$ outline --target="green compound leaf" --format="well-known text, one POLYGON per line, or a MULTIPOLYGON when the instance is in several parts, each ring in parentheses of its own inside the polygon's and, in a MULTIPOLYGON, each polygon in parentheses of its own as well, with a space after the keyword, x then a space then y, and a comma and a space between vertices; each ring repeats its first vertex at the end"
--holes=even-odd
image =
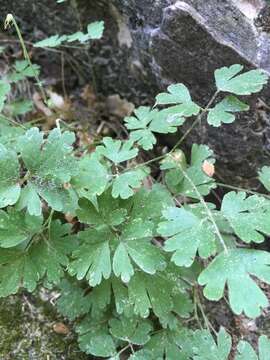
MULTIPOLYGON (((159 360, 163 359, 168 360, 187 360, 191 359, 192 353, 192 347, 188 343, 188 339, 193 335, 185 329, 181 329, 174 331, 167 330, 163 329, 152 336, 150 340, 144 348, 148 357, 144 358, 147 360, 159 360)), ((138 358, 141 360, 142 358, 138 358)))
POLYGON ((81 43, 85 43, 87 41, 92 40, 99 39, 102 37, 104 30, 104 22, 102 21, 90 23, 87 27, 87 33, 82 33, 84 32, 79 31, 70 35, 67 35, 66 38, 67 42, 71 42, 78 41, 81 43))
POLYGON ((72 179, 71 184, 73 185, 80 197, 84 197, 92 201, 97 196, 102 194, 105 190, 108 184, 109 180, 109 175, 107 170, 105 166, 94 156, 85 156, 80 159, 78 166, 79 167, 77 176, 72 179))
POLYGON ((223 123, 227 124, 231 123, 235 121, 235 115, 232 113, 249 110, 249 106, 242 102, 240 100, 233 96, 228 96, 215 106, 214 108, 210 109, 207 118, 208 125, 209 124, 215 127, 219 127, 223 123))
POLYGON ((115 198, 119 197, 123 199, 126 199, 134 195, 134 190, 140 188, 142 183, 143 179, 149 175, 151 169, 144 167, 136 169, 128 171, 116 176, 113 181, 112 190, 112 196, 115 198))
POLYGON ((87 30, 87 35, 90 37, 88 38, 93 40, 95 39, 99 39, 102 37, 104 30, 104 21, 95 21, 97 22, 93 22, 89 24, 88 23, 87 30))
POLYGON ((7 106, 8 110, 11 114, 11 116, 14 116, 23 115, 33 110, 33 102, 30 100, 20 100, 12 102, 7 106))
POLYGON ((17 127, 10 124, 4 117, 0 115, 0 143, 4 146, 9 150, 16 151, 18 150, 18 138, 25 133, 25 130, 21 127, 17 127))
POLYGON ((231 350, 232 344, 231 336, 222 328, 221 328, 218 334, 217 339, 217 344, 212 336, 210 332, 205 330, 198 330, 194 332, 192 340, 192 347, 194 355, 193 356, 193 360, 228 360, 229 355, 231 350))
POLYGON ((153 276, 145 274, 141 272, 136 272, 134 276, 131 279, 128 285, 129 299, 134 305, 134 313, 144 318, 148 317, 150 313, 150 309, 152 308, 157 317, 163 318, 167 316, 173 308, 173 302, 170 296, 172 292, 172 287, 171 283, 167 281, 166 277, 164 278, 161 274, 157 274, 153 276))
POLYGON ((111 257, 110 252, 109 241, 113 241, 113 236, 108 229, 94 230, 96 229, 91 229, 82 232, 79 234, 80 240, 85 241, 73 253, 74 260, 70 263, 68 268, 69 272, 72 276, 76 275, 77 279, 80 280, 84 278, 89 282, 90 286, 95 286, 101 283, 102 278, 107 279, 111 276, 111 257))
POLYGON ((86 354, 90 354, 96 356, 107 357, 116 355, 116 347, 113 338, 110 334, 106 322, 105 325, 101 318, 101 320, 97 322, 89 316, 84 319, 76 328, 76 331, 79 335, 78 340, 80 349, 86 353, 86 354))
POLYGON ((230 224, 236 235, 242 240, 247 243, 253 242, 260 243, 264 241, 264 237, 263 234, 270 235, 270 202, 263 197, 255 195, 247 197, 246 192, 229 192, 224 197, 222 202, 221 211, 230 224))
POLYGON ((26 208, 29 214, 35 216, 40 216, 42 212, 42 205, 36 189, 33 184, 29 183, 21 190, 21 193, 19 201, 16 205, 16 208, 19 210, 26 208))
POLYGON ((10 84, 2 80, 0 80, 0 113, 3 110, 6 98, 11 89, 11 88, 10 84))
POLYGON ((148 237, 152 237, 152 223, 148 222, 144 222, 140 219, 136 219, 122 226, 119 230, 121 234, 118 240, 108 227, 106 228, 104 223, 102 229, 91 229, 81 232, 79 236, 84 243, 73 253, 74 260, 69 266, 69 271, 71 275, 76 275, 79 280, 86 278, 91 286, 97 286, 102 280, 102 278, 108 279, 111 275, 111 257, 113 257, 113 270, 116 276, 121 276, 123 282, 128 282, 134 273, 133 265, 131 260, 145 272, 153 274, 158 270, 163 269, 166 265, 165 261, 157 248, 150 243, 148 237), (113 256, 113 249, 116 243, 116 248, 113 256))
POLYGON ((159 105, 172 105, 181 104, 179 105, 178 106, 178 112, 180 116, 189 116, 196 115, 200 112, 200 107, 193 102, 192 100, 189 92, 185 85, 181 84, 172 84, 174 85, 170 85, 167 89, 169 93, 162 93, 156 96, 156 104, 159 105))
POLYGON ((6 212, 0 209, 0 247, 4 248, 8 248, 13 247, 25 241, 29 240, 37 233, 41 230, 43 221, 42 217, 31 216, 22 212, 17 212, 15 209, 11 208, 6 212))
POLYGON ((163 133, 161 134, 173 133, 177 131, 177 127, 183 124, 185 120, 181 106, 182 105, 177 105, 160 111, 156 110, 157 109, 153 110, 149 107, 140 107, 134 111, 135 116, 127 117, 125 119, 127 129, 132 130, 130 134, 130 139, 136 142, 146 150, 151 150, 156 143, 156 138, 154 133, 163 133))
MULTIPOLYGON (((195 144, 192 146, 191 159, 191 163, 188 167, 183 161, 177 160, 173 161, 170 157, 170 165, 171 169, 166 173, 165 180, 168 187, 173 193, 185 195, 195 199, 199 199, 198 195, 195 190, 191 183, 183 176, 183 169, 196 187, 198 192, 203 196, 208 195, 212 189, 216 188, 216 185, 214 179, 208 176, 203 170, 203 164, 205 160, 210 163, 214 163, 213 155, 213 151, 209 147, 205 145, 199 145, 195 144), (173 162, 175 167, 173 170, 173 162)), ((168 167, 168 161, 167 164, 168 167)))
POLYGON ((90 309, 91 304, 90 299, 90 295, 85 295, 85 291, 80 287, 78 283, 63 279, 60 284, 59 287, 61 291, 61 297, 57 301, 57 308, 60 313, 67 318, 72 321, 78 317, 88 313, 90 309))
POLYGON ((36 64, 32 64, 32 66, 30 66, 27 60, 17 60, 15 63, 14 70, 9 74, 8 75, 8 80, 11 82, 17 82, 22 80, 28 77, 34 77, 39 75, 40 70, 40 66, 36 64))
POLYGON ((131 258, 137 266, 143 271, 150 274, 154 274, 158 270, 164 270, 166 263, 158 248, 154 246, 150 243, 148 238, 152 236, 152 232, 153 224, 148 221, 143 221, 140 219, 136 219, 127 224, 123 229, 119 244, 116 249, 113 261, 113 269, 116 276, 121 276, 122 282, 128 282, 134 273, 133 265, 130 260, 131 258))
POLYGON ((99 146, 95 149, 97 153, 102 155, 111 161, 116 164, 130 160, 137 156, 138 153, 138 149, 132 148, 133 146, 133 141, 129 140, 129 141, 122 142, 119 140, 113 140, 112 138, 106 137, 104 139, 103 137, 103 142, 104 146, 99 146))
POLYGON ((264 166, 259 173, 259 179, 260 181, 269 192, 270 190, 270 167, 266 166, 264 166))
POLYGON ((175 251, 171 260, 178 266, 183 266, 190 267, 194 261, 198 249, 200 257, 207 258, 216 253, 216 240, 213 226, 206 216, 202 217, 192 211, 192 207, 182 208, 178 208, 174 207, 164 211, 163 215, 166 220, 160 223, 158 227, 158 233, 164 237, 169 237, 165 243, 164 251, 175 251))
POLYGON ((259 357, 257 356, 255 351, 249 343, 245 341, 240 341, 238 345, 237 350, 236 360, 267 360, 269 359, 270 349, 270 340, 264 335, 263 335, 259 337, 258 345, 259 349, 259 357))
POLYGON ((104 225, 109 226, 118 226, 126 220, 127 215, 127 211, 124 207, 124 203, 120 199, 116 199, 112 198, 110 189, 103 193, 97 200, 97 204, 94 204, 85 199, 81 199, 79 202, 80 209, 77 211, 77 215, 80 221, 87 224, 91 225, 95 225, 104 227, 104 225))
POLYGON ((131 215, 133 219, 140 218, 144 220, 149 220, 157 226, 161 219, 162 211, 174 205, 173 199, 172 198, 166 187, 160 184, 155 184, 150 191, 142 187, 132 198, 133 202, 132 214, 131 215))
POLYGON ((252 70, 238 75, 243 70, 244 66, 237 64, 228 67, 223 67, 215 71, 215 77, 217 88, 220 91, 228 92, 233 93, 239 95, 249 95, 261 91, 263 87, 268 81, 268 77, 266 73, 261 70, 252 70))
POLYGON ((126 124, 125 125, 128 130, 132 130, 130 134, 130 137, 133 141, 138 143, 144 150, 151 150, 156 143, 156 137, 152 132, 149 126, 151 122, 155 117, 157 110, 153 110, 149 107, 142 106, 134 111, 135 116, 126 117, 124 120, 126 124))
POLYGON ((73 238, 69 235, 70 231, 70 227, 68 224, 62 225, 57 221, 51 223, 50 239, 44 242, 44 238, 40 238, 37 242, 33 243, 28 251, 13 249, 2 249, 0 255, 0 297, 5 297, 17 293, 20 287, 24 288, 31 292, 35 289, 39 281, 43 278, 45 279, 47 284, 58 284, 64 274, 63 267, 67 267, 68 261, 67 255, 70 254, 76 245, 73 238))
POLYGON ((150 339, 150 335, 149 334, 152 329, 151 323, 149 321, 131 317, 128 318, 123 316, 118 319, 114 318, 109 321, 110 333, 117 339, 136 345, 143 345, 147 343, 150 339))
MULTIPOLYGON (((46 140, 43 139, 43 133, 36 128, 32 128, 25 133, 19 140, 20 150, 23 161, 29 173, 28 179, 28 185, 30 185, 32 194, 30 199, 34 196, 33 191, 47 202, 49 206, 56 211, 73 212, 77 205, 77 197, 72 188, 65 189, 65 185, 70 182, 72 176, 76 175, 78 170, 76 159, 72 155, 72 145, 75 139, 74 134, 69 132, 62 133, 58 128, 52 130, 46 140)), ((37 203, 37 197, 35 197, 35 208, 37 213, 41 205, 37 203)), ((30 207, 29 202, 24 199, 24 206, 30 207)))
POLYGON ((198 281, 200 285, 206 285, 204 289, 204 294, 207 299, 216 301, 221 299, 223 295, 226 283, 228 287, 230 305, 233 312, 238 315, 243 312, 249 317, 254 318, 260 315, 261 309, 268 306, 268 299, 256 283, 250 276, 251 274, 264 282, 270 284, 270 254, 263 251, 244 249, 229 250, 227 254, 225 252, 218 255, 200 275, 198 281))
POLYGON ((47 38, 35 43, 34 46, 35 47, 40 47, 44 48, 49 47, 55 47, 60 46, 66 39, 67 41, 67 35, 54 35, 47 38))
POLYGON ((19 182, 20 168, 19 162, 17 156, 17 154, 13 151, 8 149, 1 144, 0 145, 0 208, 3 208, 9 205, 14 205, 19 198, 21 190, 19 182))

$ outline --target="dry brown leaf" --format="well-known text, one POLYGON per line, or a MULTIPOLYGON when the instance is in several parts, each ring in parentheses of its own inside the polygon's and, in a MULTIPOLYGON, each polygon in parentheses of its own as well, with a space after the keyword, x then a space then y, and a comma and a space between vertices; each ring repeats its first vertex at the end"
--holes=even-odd
POLYGON ((65 335, 69 334, 70 330, 66 325, 60 322, 59 323, 55 323, 53 326, 53 331, 58 334, 65 335))
POLYGON ((83 89, 83 90, 81 94, 81 98, 86 101, 88 106, 93 107, 96 101, 96 96, 92 87, 90 86, 92 85, 87 84, 83 89))
POLYGON ((108 109, 111 114, 116 116, 120 118, 123 118, 131 115, 135 108, 134 104, 133 104, 129 102, 125 99, 121 99, 119 95, 112 95, 107 98, 107 105, 108 109))
POLYGON ((32 98, 34 103, 38 110, 39 110, 45 115, 48 117, 52 116, 53 114, 53 112, 46 106, 42 100, 42 99, 39 93, 35 92, 32 98))
POLYGON ((210 177, 214 177, 213 176, 215 172, 215 166, 211 163, 206 160, 205 160, 202 166, 202 169, 205 174, 210 177))

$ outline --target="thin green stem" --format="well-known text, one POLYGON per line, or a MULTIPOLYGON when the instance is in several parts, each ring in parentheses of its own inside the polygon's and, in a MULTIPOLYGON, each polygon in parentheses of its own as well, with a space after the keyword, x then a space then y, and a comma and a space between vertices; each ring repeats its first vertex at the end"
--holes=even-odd
POLYGON ((222 183, 217 183, 216 182, 217 186, 224 188, 230 189, 232 190, 241 191, 255 195, 263 196, 264 197, 268 199, 270 199, 270 197, 269 195, 258 192, 251 190, 239 187, 226 184, 222 183))
POLYGON ((201 313, 205 324, 209 332, 211 328, 215 335, 217 335, 217 334, 214 328, 208 318, 206 314, 205 313, 202 303, 201 304, 199 293, 198 295, 197 290, 195 290, 196 298, 196 302, 201 313))
POLYGON ((179 167, 183 175, 188 182, 189 182, 200 201, 202 205, 203 205, 205 209, 209 219, 212 223, 216 234, 226 254, 228 253, 228 250, 224 240, 221 234, 213 216, 211 211, 207 205, 203 197, 198 190, 197 187, 187 173, 182 167, 181 164, 178 164, 179 167))
POLYGON ((163 155, 161 155, 143 163, 141 163, 134 167, 135 169, 144 166, 148 165, 152 163, 163 159, 169 155, 170 155, 180 146, 190 133, 201 121, 205 113, 207 113, 211 105, 212 105, 220 91, 216 91, 204 109, 203 107, 195 120, 193 123, 187 130, 179 140, 169 152, 163 155))
POLYGON ((17 33, 19 40, 20 43, 22 47, 24 57, 27 61, 34 75, 34 77, 40 90, 42 97, 44 102, 47 103, 47 97, 44 89, 36 71, 34 68, 29 55, 23 38, 19 27, 13 15, 12 14, 8 14, 5 21, 5 29, 11 24, 13 24, 17 33))
POLYGON ((1 117, 8 121, 9 122, 13 125, 18 126, 24 129, 25 130, 27 129, 24 125, 14 120, 13 119, 6 116, 2 114, 1 113, 1 117))

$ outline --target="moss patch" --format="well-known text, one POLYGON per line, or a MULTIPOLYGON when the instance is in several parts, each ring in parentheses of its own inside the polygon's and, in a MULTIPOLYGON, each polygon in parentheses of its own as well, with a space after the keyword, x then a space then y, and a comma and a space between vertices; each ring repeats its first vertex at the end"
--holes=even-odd
POLYGON ((91 358, 80 352, 77 346, 76 339, 71 326, 67 325, 70 329, 69 333, 66 335, 54 333, 53 325, 60 322, 66 324, 65 320, 58 315, 54 306, 48 300, 42 301, 39 294, 31 295, 22 293, 8 298, 0 300, 0 360, 18 359, 23 360, 63 360, 85 360, 91 358))

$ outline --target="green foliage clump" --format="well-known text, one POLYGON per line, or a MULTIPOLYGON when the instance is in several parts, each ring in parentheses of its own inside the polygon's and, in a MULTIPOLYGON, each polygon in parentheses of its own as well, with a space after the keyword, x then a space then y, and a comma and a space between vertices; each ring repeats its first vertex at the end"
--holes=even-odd
MULTIPOLYGON (((197 314, 196 295, 200 286, 206 299, 216 301, 228 296, 228 303, 233 313, 255 318, 270 304, 259 282, 270 284, 270 253, 249 247, 251 243, 261 244, 270 233, 270 199, 263 194, 249 195, 248 191, 230 191, 223 198, 220 208, 204 198, 219 186, 210 170, 214 169, 214 154, 208 146, 193 144, 190 154, 184 154, 180 147, 185 136, 166 154, 145 163, 140 162, 139 153, 153 149, 157 141, 156 134, 173 134, 186 122, 195 116, 192 126, 204 120, 214 127, 235 121, 238 112, 248 110, 248 106, 236 97, 259 92, 267 81, 266 75, 260 70, 244 72, 241 64, 215 70, 217 92, 205 108, 193 101, 185 84, 170 85, 166 92, 157 95, 154 107, 140 107, 134 111, 134 115, 124 119, 129 135, 128 139, 118 140, 106 136, 92 153, 84 153, 76 144, 76 134, 57 127, 46 134, 37 127, 16 127, 5 120, 11 106, 7 98, 13 84, 29 77, 35 77, 39 69, 26 61, 16 62, 10 74, 0 82, 0 209, 0 297, 8 296, 21 290, 34 291, 39 284, 48 287, 56 286, 61 294, 57 304, 59 311, 75 323, 80 349, 88 354, 116 360, 124 353, 132 360, 180 359, 187 360, 227 360, 232 350, 232 338, 222 327, 215 337, 201 307, 206 329, 189 329, 186 320, 197 314), (160 181, 150 186, 151 169, 148 164, 160 160, 160 181), (74 226, 66 221, 70 217, 76 220, 74 226), (218 95, 223 98, 215 104, 218 95)), ((101 37, 104 23, 95 23, 88 26, 86 34, 56 35, 35 45, 44 47, 56 46, 65 41, 83 41, 101 37)), ((240 341, 236 351, 236 359, 269 359, 270 341, 263 335, 259 340, 259 356, 248 342, 240 341)), ((264 166, 259 173, 259 179, 270 192, 270 168, 264 166)), ((14 110, 14 103, 12 113, 21 114, 30 109, 14 110)))

